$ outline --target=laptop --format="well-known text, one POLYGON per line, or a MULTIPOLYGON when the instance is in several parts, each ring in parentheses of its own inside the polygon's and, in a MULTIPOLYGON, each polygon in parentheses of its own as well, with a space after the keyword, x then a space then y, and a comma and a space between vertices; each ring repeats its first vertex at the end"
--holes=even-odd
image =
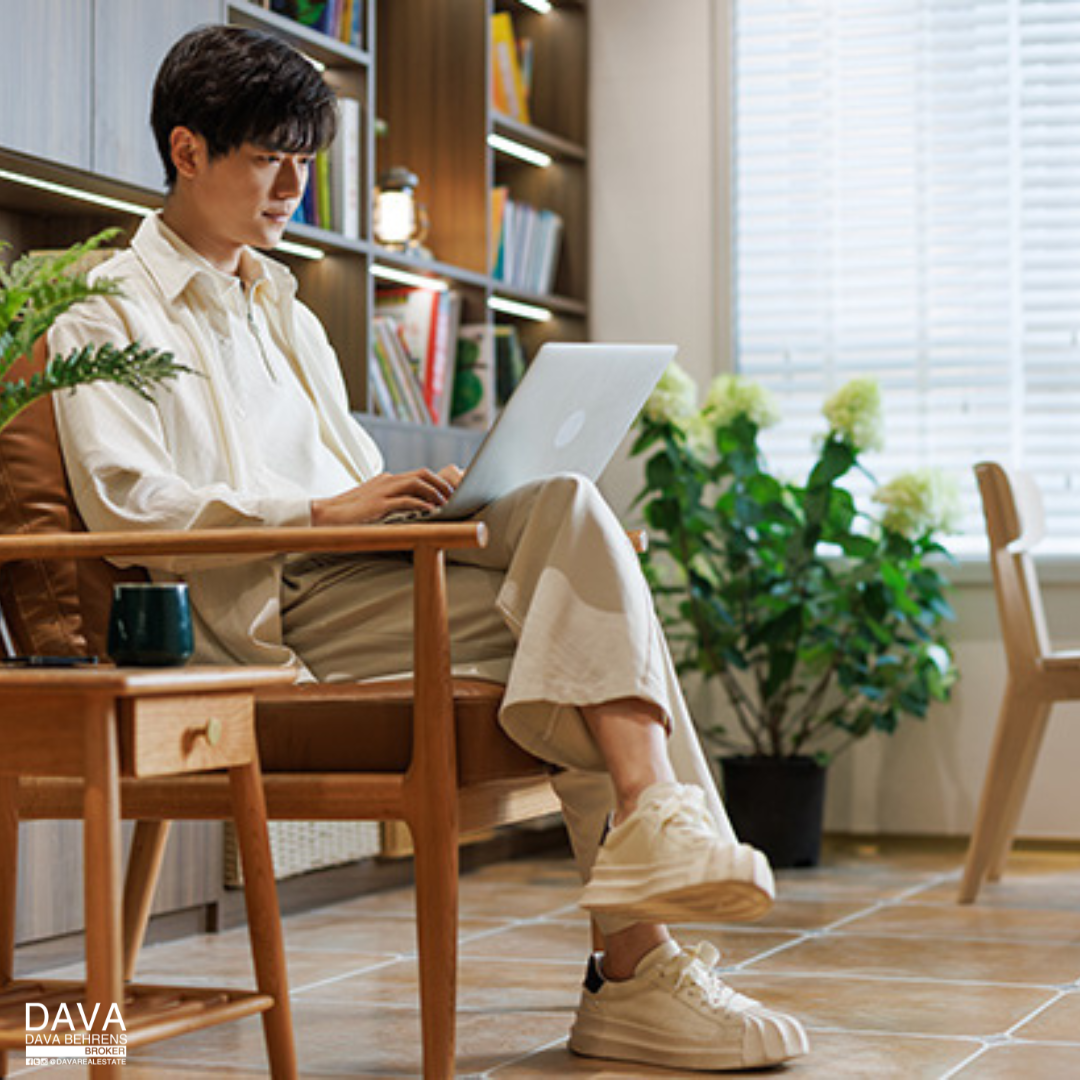
POLYGON ((607 465, 659 379, 678 351, 673 345, 547 343, 542 346, 477 451, 459 486, 445 505, 431 512, 391 515, 386 521, 419 520, 461 520, 469 517, 493 501, 523 485, 561 473, 573 471, 595 481, 607 465))

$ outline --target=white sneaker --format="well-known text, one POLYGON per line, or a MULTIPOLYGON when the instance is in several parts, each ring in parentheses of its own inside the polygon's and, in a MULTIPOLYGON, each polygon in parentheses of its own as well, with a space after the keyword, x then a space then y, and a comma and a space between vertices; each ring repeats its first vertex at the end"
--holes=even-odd
POLYGON ((748 845, 730 843, 721 838, 717 823, 707 809, 703 789, 692 785, 654 784, 642 794, 633 813, 605 837, 579 904, 587 910, 640 921, 667 922, 710 921, 749 921, 763 916, 771 908, 774 895, 773 875, 764 855, 748 845))
POLYGON ((605 981, 596 954, 591 958, 577 1016, 569 1038, 569 1050, 580 1055, 679 1068, 719 1071, 745 1069, 774 1065, 809 1052, 809 1045, 803 1026, 794 1018, 772 1011, 726 986, 713 969, 720 955, 714 946, 705 942, 687 951, 671 940, 650 951, 640 962, 632 979, 620 982, 605 981))

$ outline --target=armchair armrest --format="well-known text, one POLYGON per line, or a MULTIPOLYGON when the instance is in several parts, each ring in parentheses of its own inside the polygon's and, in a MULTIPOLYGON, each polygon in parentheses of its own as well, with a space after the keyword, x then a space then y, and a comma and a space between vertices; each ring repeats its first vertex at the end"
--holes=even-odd
MULTIPOLYGON (((488 535, 485 524, 474 522, 326 527, 251 528, 181 531, 14 534, 0 536, 0 564, 15 560, 81 559, 165 555, 275 554, 309 552, 340 552, 344 553, 408 551, 414 552, 414 715, 412 776, 419 785, 434 786, 438 776, 456 774, 456 757, 444 551, 448 549, 485 547, 488 535)), ((456 815, 456 806, 446 808, 446 813, 456 815)))
POLYGON ((183 531, 15 534, 0 536, 0 563, 20 559, 96 558, 168 555, 272 554, 314 552, 338 552, 433 551, 487 546, 487 527, 480 522, 467 523, 380 525, 337 527, 240 528, 183 531))

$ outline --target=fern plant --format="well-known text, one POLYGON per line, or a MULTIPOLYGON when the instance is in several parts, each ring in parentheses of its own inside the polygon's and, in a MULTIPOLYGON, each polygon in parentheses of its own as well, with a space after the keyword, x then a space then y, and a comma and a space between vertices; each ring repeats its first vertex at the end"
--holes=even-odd
POLYGON ((90 345, 50 359, 43 370, 26 379, 10 380, 6 376, 18 358, 30 355, 35 345, 61 315, 75 305, 94 296, 120 295, 119 283, 104 277, 90 283, 78 265, 86 255, 117 235, 118 229, 108 229, 56 255, 23 255, 9 269, 0 265, 0 430, 31 403, 57 390, 70 389, 100 380, 124 385, 148 400, 151 388, 190 369, 175 362, 171 353, 133 343, 120 347, 113 344, 90 345))

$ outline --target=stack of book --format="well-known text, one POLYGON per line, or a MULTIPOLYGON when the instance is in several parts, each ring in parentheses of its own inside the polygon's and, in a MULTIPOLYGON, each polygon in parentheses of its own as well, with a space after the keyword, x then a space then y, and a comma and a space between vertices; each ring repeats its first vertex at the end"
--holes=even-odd
POLYGON ((553 287, 562 240, 563 220, 559 215, 547 209, 538 210, 531 206, 509 199, 506 187, 496 187, 492 193, 492 261, 491 272, 493 277, 516 290, 540 294, 550 293, 553 287))
POLYGON ((345 43, 358 48, 363 46, 364 0, 262 0, 261 5, 345 43))
POLYGON ((510 325, 496 324, 469 324, 461 327, 458 339, 451 417, 451 423, 456 426, 480 430, 489 428, 524 375, 526 364, 524 354, 516 328, 510 325))
POLYGON ((529 98, 531 87, 533 44, 529 39, 518 40, 515 35, 511 15, 505 11, 491 15, 491 55, 490 60, 491 84, 491 99, 495 111, 522 123, 530 124, 529 98))
POLYGON ((371 399, 377 414, 413 422, 446 425, 449 421, 461 303, 460 294, 451 290, 439 292, 423 289, 388 289, 378 291, 373 324, 371 370, 371 399))
POLYGON ((339 100, 339 120, 338 133, 331 147, 316 154, 302 201, 295 214, 295 221, 337 232, 349 239, 358 239, 360 234, 361 134, 361 105, 357 99, 342 96, 339 100))

